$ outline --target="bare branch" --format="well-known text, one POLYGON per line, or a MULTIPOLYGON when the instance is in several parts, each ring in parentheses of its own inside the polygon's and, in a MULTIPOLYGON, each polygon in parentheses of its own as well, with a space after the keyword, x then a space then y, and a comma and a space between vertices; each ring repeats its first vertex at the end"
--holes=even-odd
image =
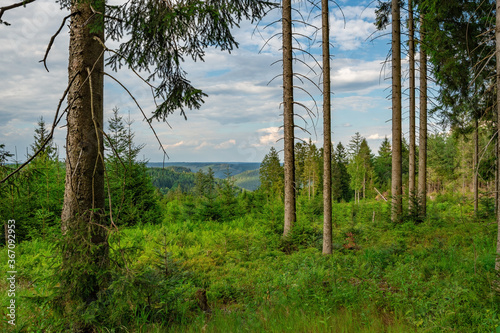
MULTIPOLYGON (((70 89, 77 75, 75 75, 70 82, 67 87, 61 99, 57 108, 56 115, 55 115, 51 130, 44 143, 40 147, 27 161, 22 164, 15 170, 8 175, 0 181, 0 183, 4 183, 10 178, 17 173, 34 159, 45 147, 50 141, 53 137, 53 135, 55 128, 59 122, 58 117, 61 105, 70 89)), ((68 110, 70 106, 69 104, 63 112, 63 114, 68 110)))
POLYGON ((61 25, 57 31, 51 38, 47 47, 44 58, 38 62, 43 62, 45 69, 49 72, 46 61, 51 48, 53 44, 55 39, 61 31, 67 19, 71 17, 80 13, 79 11, 72 13, 64 18, 61 24, 61 25))
POLYGON ((2 23, 8 26, 11 24, 7 22, 1 19, 4 13, 8 10, 23 6, 24 7, 25 5, 33 2, 37 0, 26 0, 18 3, 17 3, 2 7, 0 7, 0 24, 2 23))
POLYGON ((150 127, 158 142, 165 155, 166 155, 168 159, 169 157, 164 148, 153 127, 145 114, 145 113, 133 95, 120 81, 111 75, 105 72, 103 74, 108 76, 111 78, 121 86, 129 95, 134 101, 137 106, 141 112, 143 114, 144 118, 150 127))

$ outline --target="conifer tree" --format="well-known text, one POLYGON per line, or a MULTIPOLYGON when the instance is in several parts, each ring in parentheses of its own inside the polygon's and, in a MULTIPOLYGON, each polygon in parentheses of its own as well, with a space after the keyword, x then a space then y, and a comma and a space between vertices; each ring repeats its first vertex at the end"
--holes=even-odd
POLYGON ((402 214, 402 141, 401 94, 401 42, 400 11, 399 0, 392 0, 391 6, 392 20, 392 178, 391 176, 392 184, 391 192, 392 198, 392 211, 391 220, 394 222, 399 222, 402 214))
POLYGON ((295 169, 294 142, 295 138, 294 131, 294 108, 293 85, 293 74, 292 19, 292 7, 291 0, 282 0, 282 39, 283 43, 282 47, 283 55, 283 116, 284 121, 283 125, 284 131, 284 221, 284 228, 283 237, 288 236, 291 232, 296 219, 296 192, 295 169))
POLYGON ((259 172, 260 184, 261 182, 260 188, 264 191, 271 195, 276 195, 282 198, 284 189, 284 172, 283 167, 280 163, 280 161, 278 153, 273 146, 271 148, 268 154, 266 154, 260 166, 259 172))
POLYGON ((385 137, 378 151, 378 155, 375 159, 374 163, 375 175, 376 173, 378 183, 381 191, 385 191, 390 188, 391 176, 392 150, 390 142, 387 137, 385 137))
POLYGON ((107 208, 111 208, 111 215, 114 219, 114 223, 118 225, 134 225, 138 223, 159 223, 161 218, 160 212, 155 191, 147 171, 146 161, 139 161, 137 158, 144 145, 136 145, 134 141, 135 134, 132 130, 132 121, 129 119, 125 121, 119 114, 119 110, 116 106, 113 110, 113 115, 108 122, 108 140, 104 143, 108 152, 106 158, 107 180, 109 195, 111 198, 111 203, 107 201, 107 208))
POLYGON ((323 154, 323 204, 324 208, 323 235, 323 254, 331 254, 332 252, 332 167, 331 163, 332 159, 331 124, 330 75, 330 42, 329 33, 330 29, 329 18, 329 9, 328 0, 322 0, 321 4, 322 16, 322 44, 323 66, 323 154))
MULTIPOLYGON (((108 265, 108 248, 106 232, 105 203, 104 152, 103 128, 104 124, 103 107, 104 92, 103 87, 104 75, 115 81, 115 78, 104 70, 105 37, 117 43, 117 52, 111 52, 106 65, 116 70, 124 66, 138 72, 150 73, 145 79, 153 88, 154 95, 160 102, 152 117, 161 121, 177 110, 185 117, 185 108, 199 108, 206 94, 192 86, 181 66, 186 56, 195 60, 203 60, 205 47, 211 46, 230 51, 238 45, 230 30, 243 19, 255 20, 261 18, 272 4, 261 0, 198 1, 190 0, 180 2, 170 1, 130 1, 117 5, 100 0, 60 0, 61 7, 70 11, 70 15, 63 20, 70 18, 70 36, 67 96, 68 100, 67 117, 66 190, 62 215, 62 229, 68 240, 63 261, 64 289, 69 299, 86 308, 98 298, 99 290, 105 288, 106 279, 100 275, 108 265)), ((24 6, 35 1, 29 0, 2 7, 2 13, 24 6)), ((91 325, 76 321, 74 330, 92 330, 91 325)), ((46 56, 44 62, 47 68, 46 56)))
POLYGON ((37 123, 38 127, 35 130, 34 138, 35 142, 30 146, 32 153, 36 153, 40 149, 43 147, 41 154, 46 157, 53 160, 57 158, 58 153, 56 148, 53 143, 53 140, 51 139, 46 143, 49 136, 49 131, 46 126, 46 124, 42 116, 37 123))
POLYGON ((348 158, 347 153, 344 147, 341 142, 339 142, 333 155, 332 172, 332 198, 338 202, 344 201, 347 202, 352 198, 352 192, 350 188, 350 176, 348 172, 348 158))

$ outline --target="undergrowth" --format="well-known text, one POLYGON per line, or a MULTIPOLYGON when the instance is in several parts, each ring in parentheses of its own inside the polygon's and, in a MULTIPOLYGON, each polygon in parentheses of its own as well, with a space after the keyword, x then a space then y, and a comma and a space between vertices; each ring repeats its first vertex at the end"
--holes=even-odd
MULTIPOLYGON (((427 332, 498 332, 500 328, 500 297, 493 287, 497 277, 494 272, 496 225, 492 218, 474 216, 470 207, 456 199, 429 201, 427 218, 419 223, 410 220, 394 226, 390 221, 390 210, 386 203, 372 201, 334 204, 334 255, 328 256, 321 255, 322 219, 314 202, 301 201, 302 208, 291 236, 284 241, 281 236, 283 230, 279 203, 268 202, 266 207, 250 210, 246 215, 226 221, 196 221, 184 218, 180 202, 170 201, 165 208, 179 213, 166 216, 163 224, 128 227, 110 236, 110 285, 84 317, 100 332, 427 332)), ((51 299, 56 282, 52 280, 58 263, 52 239, 24 241, 17 246, 17 326, 13 329, 3 319, 0 331, 37 332, 62 332, 69 324, 53 310, 51 299)), ((5 312, 8 304, 6 279, 1 282, 1 303, 5 312)), ((6 272, 7 254, 3 250, 0 258, 6 272)))

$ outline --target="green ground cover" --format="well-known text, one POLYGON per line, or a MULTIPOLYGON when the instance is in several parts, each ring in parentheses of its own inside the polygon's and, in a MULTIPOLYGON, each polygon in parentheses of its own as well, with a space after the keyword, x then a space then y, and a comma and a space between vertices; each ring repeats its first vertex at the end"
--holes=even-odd
MULTIPOLYGON (((110 235, 112 269, 110 283, 105 296, 83 315, 86 321, 96 323, 99 332, 437 332, 500 332, 500 295, 494 288, 497 277, 494 270, 496 229, 494 218, 474 218, 470 207, 453 197, 438 198, 428 205, 428 218, 422 223, 406 222, 396 225, 390 223, 388 206, 385 202, 366 201, 359 204, 345 203, 334 204, 334 255, 326 256, 321 255, 322 223, 315 201, 300 197, 298 222, 290 239, 282 240, 281 203, 271 201, 227 221, 210 221, 190 220, 180 213, 174 218, 166 214, 163 223, 124 227, 110 235)), ((17 288, 16 292, 17 324, 14 329, 6 323, 7 281, 3 278, 0 285, 4 318, 0 325, 0 331, 27 332, 57 332, 66 330, 68 318, 61 318, 52 296, 59 286, 55 279, 59 258, 55 244, 59 233, 55 226, 45 239, 37 238, 17 244, 17 288)), ((161 203, 165 213, 175 206, 182 213, 182 199, 161 203)), ((1 250, 0 258, 4 271, 8 271, 6 250, 1 250)))

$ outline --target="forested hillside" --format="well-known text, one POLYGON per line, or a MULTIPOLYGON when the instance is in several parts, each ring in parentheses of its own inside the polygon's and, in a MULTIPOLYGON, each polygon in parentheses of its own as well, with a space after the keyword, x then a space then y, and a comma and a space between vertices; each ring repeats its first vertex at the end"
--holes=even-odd
MULTIPOLYGON (((68 84, 61 97, 51 126, 40 116, 22 163, 17 152, 0 143, 0 264, 5 277, 0 280, 1 332, 456 332, 500 332, 500 22, 500 1, 439 1, 433 0, 360 2, 337 14, 328 1, 315 2, 219 1, 136 1, 121 3, 91 0, 57 2, 69 12, 49 41, 42 64, 48 72, 49 52, 63 28, 69 29, 69 61, 54 67, 68 71, 68 84), (209 158, 261 162, 149 163, 144 153, 148 148, 129 113, 127 118, 117 105, 106 110, 104 79, 123 89, 116 101, 137 108, 164 158, 170 150, 209 158), (334 58, 332 43, 341 43, 338 52, 359 52, 369 73, 389 71, 390 105, 390 132, 376 126, 379 99, 362 75, 352 72, 351 59, 334 58), (266 47, 278 49, 280 73, 268 79, 248 70, 245 54, 268 52, 266 47), (388 54, 382 64, 358 46, 362 29, 373 39, 386 38, 388 54), (182 140, 169 134, 171 115, 180 113, 187 122, 191 113, 202 119, 202 126, 190 126, 182 140), (219 123, 218 132, 227 135, 242 122, 255 133, 244 138, 214 139, 202 131, 219 123), (266 41, 238 50, 241 29, 249 27, 266 41), (213 49, 225 52, 192 81, 187 76, 199 63, 214 57, 213 49), (128 71, 147 91, 132 90, 121 82, 127 78, 112 71, 128 71), (332 132, 353 129, 350 138, 333 142, 332 132), (350 34, 341 30, 339 16, 356 24, 350 34), (381 133, 363 133, 355 127, 365 121, 381 133), (345 104, 356 116, 346 123, 340 122, 345 104), (65 147, 59 148, 53 137, 67 130, 65 147), (261 119, 273 106, 281 121, 261 119), (249 92, 247 99, 229 100, 238 89, 249 92), (352 88, 337 105, 334 93, 352 88), (229 78, 234 72, 245 77, 236 83, 229 78), (228 52, 239 61, 227 67, 228 52), (264 90, 271 84, 278 86, 278 94, 264 90), (146 99, 151 98, 152 109, 146 114, 146 99), (230 104, 229 110, 220 108, 221 99, 230 104), (197 88, 196 80, 210 82, 197 88), (334 70, 330 66, 335 60, 341 64, 334 70), (261 100, 279 97, 271 104, 261 100), (321 113, 323 130, 317 130, 321 113)), ((7 102, 5 117, 12 128, 1 139, 21 134, 19 112, 7 102)), ((11 26, 4 15, 33 6, 33 0, 0 6, 1 30, 11 26)), ((16 45, 26 40, 16 37, 8 41, 9 58, 19 55, 16 45)), ((36 89, 21 88, 33 94, 52 87, 38 84, 36 89)))
POLYGON ((243 172, 255 170, 259 168, 260 163, 229 163, 225 162, 217 163, 188 162, 167 162, 163 163, 155 162, 147 162, 148 167, 156 168, 180 167, 191 170, 191 172, 195 173, 201 170, 206 173, 211 168, 213 172, 215 177, 220 179, 226 178, 228 174, 235 176, 243 172))
POLYGON ((168 191, 178 189, 183 192, 190 192, 194 189, 196 172, 209 173, 213 173, 214 178, 223 179, 231 178, 234 182, 234 185, 244 189, 252 191, 257 189, 260 185, 259 180, 259 167, 260 163, 241 163, 237 164, 229 163, 175 163, 168 164, 163 168, 150 166, 158 164, 153 163, 149 163, 148 173, 152 179, 153 185, 159 189, 165 195, 168 191), (200 165, 206 165, 201 168, 200 165), (178 165, 173 167, 172 164, 178 165), (240 170, 250 169, 245 171, 240 170))

